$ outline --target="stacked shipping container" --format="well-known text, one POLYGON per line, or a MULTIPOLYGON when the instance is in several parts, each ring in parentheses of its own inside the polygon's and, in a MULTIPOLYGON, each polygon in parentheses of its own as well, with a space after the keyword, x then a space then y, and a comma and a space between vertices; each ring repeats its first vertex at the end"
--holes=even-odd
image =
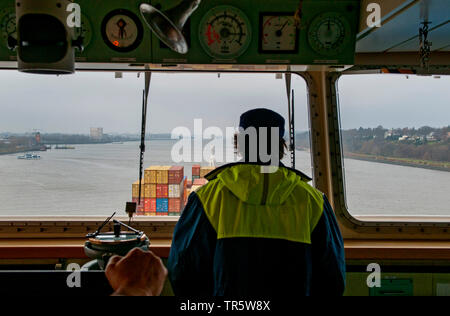
POLYGON ((200 178, 203 178, 209 173, 215 169, 215 167, 201 167, 200 170, 200 178))
POLYGON ((184 184, 186 180, 184 176, 184 167, 178 166, 172 166, 168 171, 168 215, 173 215, 175 216, 180 215, 181 210, 184 205, 183 197, 184 191, 184 184))
MULTIPOLYGON (((133 183, 132 188, 132 202, 136 203, 137 205, 136 215, 144 215, 144 203, 142 203, 140 204, 138 200, 139 198, 139 181, 137 181, 133 183)), ((144 180, 142 180, 141 187, 141 197, 143 201, 144 199, 144 190, 145 192, 144 180)))
POLYGON ((155 216, 159 216, 168 215, 168 172, 170 168, 169 166, 152 166, 144 171, 144 178, 146 181, 146 185, 148 185, 150 194, 148 198, 150 201, 148 204, 149 208, 145 209, 145 215, 155 216))
POLYGON ((157 172, 160 166, 152 166, 149 168, 145 169, 144 173, 145 185, 146 189, 147 187, 146 193, 147 193, 145 197, 146 201, 145 205, 144 214, 150 216, 157 216, 157 189, 158 185, 157 184, 157 172))
POLYGON ((184 167, 180 166, 152 166, 144 170, 144 177, 142 185, 142 195, 143 203, 139 204, 138 198, 139 194, 139 181, 135 182, 132 187, 132 198, 138 205, 137 215, 158 216, 170 215, 179 216, 185 204, 190 193, 196 190, 208 182, 204 176, 215 169, 212 167, 202 167, 199 165, 192 166, 192 181, 187 179, 184 175, 184 167))

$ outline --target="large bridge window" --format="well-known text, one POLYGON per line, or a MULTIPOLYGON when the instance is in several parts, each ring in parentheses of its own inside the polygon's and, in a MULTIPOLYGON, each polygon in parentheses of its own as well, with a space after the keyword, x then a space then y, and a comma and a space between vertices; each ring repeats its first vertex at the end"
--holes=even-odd
MULTIPOLYGON (((123 78, 116 79, 114 73, 96 73, 82 72, 69 76, 41 76, 24 74, 13 71, 2 71, 0 75, 0 176, 0 216, 55 216, 109 216, 115 211, 124 216, 125 202, 137 198, 132 186, 139 178, 138 168, 141 121, 142 91, 144 87, 143 75, 138 76, 134 73, 123 73, 123 78)), ((285 117, 287 123, 288 109, 284 77, 277 79, 275 74, 199 73, 153 73, 149 97, 147 125, 147 139, 144 168, 162 170, 152 181, 150 173, 144 180, 153 185, 157 193, 152 193, 144 186, 142 196, 149 206, 140 210, 140 215, 177 215, 182 207, 172 201, 191 188, 193 180, 204 175, 210 165, 219 166, 226 162, 227 127, 232 128, 238 125, 240 114, 252 108, 266 107, 276 111, 285 117), (175 161, 172 150, 179 139, 171 139, 171 133, 175 130, 188 130, 191 137, 202 135, 206 137, 210 127, 223 133, 224 148, 222 158, 217 151, 214 156, 202 155, 210 139, 203 139, 203 147, 196 147, 193 140, 190 161, 175 161), (170 181, 161 175, 171 166, 183 166, 183 177, 170 181)), ((295 116, 298 144, 296 155, 296 167, 311 176, 311 161, 309 152, 308 119, 306 104, 306 84, 301 77, 293 75, 292 87, 295 91, 296 110, 295 116)), ((290 154, 283 161, 290 166, 290 154)), ((197 181, 195 185, 201 185, 203 181, 197 181)))
POLYGON ((432 222, 437 216, 450 216, 450 197, 449 193, 450 177, 450 110, 448 101, 450 97, 450 76, 379 75, 350 75, 341 77, 338 81, 340 102, 341 132, 343 150, 347 207, 351 215, 365 219, 375 216, 386 216, 399 219, 418 216, 432 222))

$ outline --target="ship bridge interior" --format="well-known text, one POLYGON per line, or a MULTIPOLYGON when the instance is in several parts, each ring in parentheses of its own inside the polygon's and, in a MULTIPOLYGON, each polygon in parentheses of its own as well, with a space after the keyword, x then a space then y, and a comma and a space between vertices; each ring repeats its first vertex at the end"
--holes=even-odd
MULTIPOLYGON (((450 1, 446 0, 220 0, 115 0, 101 1, 79 0, 5 0, 0 2, 0 69, 2 73, 20 72, 37 78, 56 75, 60 77, 103 72, 120 78, 124 74, 139 73, 144 89, 144 105, 153 93, 149 89, 158 74, 175 76, 213 74, 232 75, 266 74, 283 79, 288 88, 293 77, 300 78, 306 87, 311 165, 311 184, 326 195, 332 205, 344 239, 347 270, 346 296, 450 296, 450 208, 448 203, 440 215, 356 214, 350 210, 347 196, 350 190, 346 186, 345 141, 340 104, 345 98, 343 80, 373 75, 392 78, 428 78, 437 82, 448 79, 450 72, 450 1), (226 14, 233 16, 240 33, 240 39, 224 48, 217 39, 220 35, 210 28, 226 14), (278 39, 270 38, 270 19, 281 19, 289 29, 289 37, 278 39), (120 26, 120 19, 132 27, 134 35, 125 39, 113 37, 112 29, 120 26), (369 287, 372 263, 381 268, 380 286, 369 287), (154 26, 161 18, 149 8, 154 8, 174 23, 154 26)), ((78 295, 109 295, 111 290, 102 271, 82 278, 86 286, 70 288, 66 286, 66 277, 72 270, 64 272, 71 264, 83 265, 92 260, 85 251, 86 234, 94 232, 105 220, 105 216, 49 216, 38 214, 31 216, 2 215, 0 202, 0 293, 21 292, 23 283, 46 284, 35 289, 34 293, 78 295)), ((166 262, 170 252, 173 232, 180 216, 141 216, 134 214, 131 227, 150 237, 150 249, 166 262)), ((416 95, 426 94, 433 101, 433 90, 427 87, 410 93, 416 95)), ((129 223, 123 200, 124 210, 114 218, 129 223)), ((444 166, 445 180, 441 187, 449 188, 447 162, 444 166)), ((167 281, 162 295, 173 295, 171 284, 167 281)), ((142 108, 152 117, 151 102, 142 108)), ((103 231, 115 229, 112 221, 104 226, 103 231)), ((384 204, 384 196, 377 196, 377 204, 384 204)), ((139 200, 144 193, 138 183, 139 200)), ((139 148, 136 144, 136 173, 139 148)), ((365 87, 369 91, 377 89, 376 85, 365 87)), ((279 260, 290 260, 288 254, 279 260)), ((149 148, 144 155, 152 156, 149 148)), ((290 100, 289 111, 294 108, 290 100)))

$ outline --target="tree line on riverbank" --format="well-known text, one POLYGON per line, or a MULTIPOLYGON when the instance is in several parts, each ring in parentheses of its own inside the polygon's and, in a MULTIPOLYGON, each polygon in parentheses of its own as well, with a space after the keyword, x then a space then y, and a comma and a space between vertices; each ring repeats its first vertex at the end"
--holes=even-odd
MULTIPOLYGON (((344 153, 349 153, 383 157, 402 158, 406 158, 416 160, 422 160, 442 162, 450 162, 450 126, 439 128, 434 128, 426 126, 417 129, 413 128, 409 128, 387 129, 379 126, 376 128, 364 128, 343 130, 341 134, 344 153)), ((310 149, 309 132, 296 133, 296 147, 299 149, 310 149)))
POLYGON ((87 135, 81 135, 59 134, 42 134, 42 142, 45 144, 89 144, 104 143, 119 142, 130 141, 134 141, 140 139, 136 136, 132 136, 114 135, 103 134, 103 137, 100 139, 95 139, 87 135))
POLYGON ((139 139, 139 136, 125 135, 110 135, 104 134, 101 139, 94 139, 87 135, 60 134, 57 133, 53 134, 45 134, 19 135, 1 134, 0 137, 0 154, 8 154, 32 151, 46 150, 46 145, 63 145, 86 144, 97 144, 117 142, 135 141, 139 139))

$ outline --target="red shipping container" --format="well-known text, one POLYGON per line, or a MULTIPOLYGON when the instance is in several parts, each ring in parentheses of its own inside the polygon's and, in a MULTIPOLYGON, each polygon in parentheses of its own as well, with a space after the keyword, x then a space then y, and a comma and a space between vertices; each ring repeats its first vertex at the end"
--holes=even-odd
POLYGON ((181 209, 181 198, 169 198, 169 213, 175 212, 179 212, 181 209))
POLYGON ((144 199, 144 212, 149 212, 150 204, 150 199, 148 198, 146 199, 144 199))
POLYGON ((144 212, 145 202, 144 198, 141 199, 141 203, 139 206, 139 201, 138 201, 139 199, 138 198, 134 198, 133 197, 132 202, 136 203, 137 207, 136 208, 136 213, 139 214, 137 213, 142 213, 144 212))
POLYGON ((192 176, 200 176, 200 170, 201 166, 199 165, 193 165, 192 168, 192 176))
POLYGON ((156 198, 151 198, 150 201, 150 212, 156 212, 156 198))
POLYGON ((156 212, 156 198, 147 198, 146 200, 145 198, 144 209, 145 213, 156 212))
POLYGON ((182 181, 184 177, 184 167, 182 166, 173 166, 169 169, 168 178, 168 183, 171 184, 180 184, 182 181))
POLYGON ((193 185, 197 185, 201 186, 206 184, 209 181, 204 178, 198 178, 200 179, 196 179, 193 181, 193 185))
POLYGON ((156 197, 159 198, 168 198, 168 184, 157 184, 156 187, 156 197))

